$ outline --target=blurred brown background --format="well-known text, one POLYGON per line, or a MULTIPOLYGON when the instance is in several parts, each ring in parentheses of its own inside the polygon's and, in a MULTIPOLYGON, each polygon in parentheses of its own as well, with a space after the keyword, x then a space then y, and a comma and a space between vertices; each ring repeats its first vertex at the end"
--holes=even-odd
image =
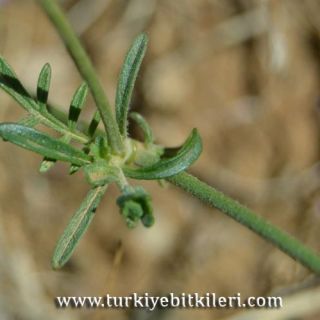
MULTIPOLYGON (((320 212, 319 144, 320 130, 320 1, 314 0, 92 0, 67 0, 60 1, 93 60, 110 100, 114 101, 117 76, 125 53, 133 39, 139 32, 146 31, 150 38, 149 48, 136 86, 133 109, 142 113, 150 122, 158 142, 167 146, 179 146, 193 127, 198 127, 204 142, 204 152, 190 172, 238 199, 319 252, 320 212)), ((50 269, 51 255, 55 244, 69 218, 79 205, 88 188, 81 173, 71 177, 67 175, 67 165, 59 164, 46 175, 37 172, 41 157, 7 143, 0 143, 0 320, 31 319, 128 319, 135 320, 164 319, 296 319, 312 320, 320 317, 320 289, 308 271, 237 223, 171 186, 162 188, 155 183, 143 183, 153 196, 156 224, 150 230, 140 226, 134 230, 127 229, 114 203, 119 191, 112 187, 107 194, 89 230, 69 263, 62 271, 55 272, 50 269), (133 292, 147 292, 158 295, 170 292, 215 292, 219 295, 232 295, 240 291, 243 297, 284 293, 285 308, 274 313, 265 315, 265 309, 254 315, 249 311, 229 309, 206 310, 165 310, 149 313, 138 310, 57 310, 52 302, 55 296, 74 296, 127 295, 133 292)), ((81 80, 71 60, 47 18, 32 0, 0 0, 0 52, 13 67, 26 86, 34 93, 38 73, 45 62, 50 62, 54 72, 49 100, 66 111, 72 95, 81 80)), ((0 121, 18 120, 24 115, 20 107, 2 91, 0 97, 0 121)), ((82 116, 88 120, 94 109, 91 98, 82 116)))

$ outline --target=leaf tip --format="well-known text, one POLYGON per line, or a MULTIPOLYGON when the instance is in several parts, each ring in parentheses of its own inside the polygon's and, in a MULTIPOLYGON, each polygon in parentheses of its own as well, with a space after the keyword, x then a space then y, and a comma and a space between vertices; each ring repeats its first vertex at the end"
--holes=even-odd
POLYGON ((50 72, 51 74, 52 69, 50 63, 45 63, 42 69, 48 71, 46 72, 50 72))
POLYGON ((139 34, 136 39, 138 39, 143 42, 147 44, 149 40, 148 36, 146 32, 143 32, 139 34))
POLYGON ((62 262, 61 259, 60 259, 54 255, 53 256, 51 260, 51 268, 56 271, 57 270, 61 269, 65 263, 66 262, 62 262))

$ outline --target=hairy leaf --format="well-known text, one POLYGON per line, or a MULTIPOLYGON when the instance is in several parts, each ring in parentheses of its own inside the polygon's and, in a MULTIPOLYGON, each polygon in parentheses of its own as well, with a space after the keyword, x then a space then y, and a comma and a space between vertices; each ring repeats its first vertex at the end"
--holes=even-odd
POLYGON ((39 75, 37 86, 37 99, 42 109, 45 110, 47 102, 51 79, 51 67, 48 63, 43 66, 43 67, 39 75))
POLYGON ((8 63, 0 56, 0 87, 16 100, 26 111, 32 112, 33 109, 37 110, 40 108, 37 104, 30 96, 18 79, 16 75, 8 63))
POLYGON ((81 151, 58 140, 36 130, 25 126, 12 123, 4 123, 0 125, 0 136, 4 139, 24 148, 32 151, 49 158, 68 162, 79 165, 84 165, 90 162, 90 157, 81 151))
MULTIPOLYGON (((56 164, 57 160, 52 158, 44 157, 40 165, 39 171, 40 173, 44 173, 48 171, 56 164)), ((70 136, 64 136, 58 139, 58 140, 62 142, 67 144, 69 143, 71 139, 70 136)))
MULTIPOLYGON (((40 122, 61 133, 65 133, 67 126, 45 110, 40 107, 39 103, 32 98, 23 86, 10 66, 1 56, 0 58, 0 87, 6 92, 15 100, 26 110, 33 116, 35 116, 40 122)), ((48 71, 44 71, 43 79, 48 75, 48 71)), ((49 69, 46 66, 45 70, 49 69)))
POLYGON ((84 166, 84 170, 86 178, 89 184, 93 186, 99 186, 107 184, 109 184, 118 180, 119 175, 119 171, 120 169, 116 167, 108 165, 105 160, 100 160, 84 166))
POLYGON ((22 125, 33 128, 34 127, 39 124, 41 120, 36 116, 32 115, 28 114, 30 115, 28 115, 20 120, 18 123, 21 125, 22 125))
POLYGON ((119 128, 120 132, 123 136, 127 135, 127 121, 129 106, 134 86, 138 73, 141 64, 146 50, 147 46, 148 39, 146 34, 140 34, 134 41, 126 56, 119 78, 116 95, 116 99, 115 103, 116 109, 116 118, 119 128))
POLYGON ((80 207, 76 212, 71 218, 69 222, 62 235, 58 241, 53 255, 52 262, 52 266, 54 269, 58 269, 62 267, 70 258, 76 247, 78 243, 88 228, 94 216, 96 210, 108 186, 104 185, 90 190, 82 203, 80 207))
POLYGON ((110 151, 106 137, 100 136, 100 135, 95 138, 94 143, 93 142, 90 146, 89 153, 96 159, 101 158, 105 160, 108 160, 110 157, 110 151))
POLYGON ((144 139, 147 144, 153 143, 154 138, 153 135, 152 131, 149 125, 143 116, 138 113, 134 112, 131 112, 130 114, 130 118, 134 120, 138 125, 141 129, 144 135, 144 139))
POLYGON ((170 158, 161 160, 157 163, 148 167, 145 167, 134 169, 127 167, 123 167, 124 174, 128 177, 136 179, 142 179, 146 180, 161 179, 169 177, 175 175, 180 172, 187 169, 189 166, 197 160, 202 150, 202 144, 201 139, 196 129, 193 130, 189 137, 175 156, 170 158))
POLYGON ((69 110, 69 117, 68 115, 69 123, 69 128, 74 129, 78 120, 81 111, 84 104, 85 103, 88 91, 88 87, 86 83, 83 83, 76 91, 72 99, 71 104, 69 110))
POLYGON ((95 133, 101 119, 100 112, 98 111, 96 111, 89 125, 88 130, 88 135, 91 137, 93 137, 95 133))
POLYGON ((131 160, 131 164, 132 162, 138 167, 148 167, 153 165, 157 163, 161 160, 161 158, 164 153, 164 148, 158 145, 152 144, 148 144, 147 143, 146 148, 139 148, 139 144, 136 148, 134 152, 133 158, 131 160))

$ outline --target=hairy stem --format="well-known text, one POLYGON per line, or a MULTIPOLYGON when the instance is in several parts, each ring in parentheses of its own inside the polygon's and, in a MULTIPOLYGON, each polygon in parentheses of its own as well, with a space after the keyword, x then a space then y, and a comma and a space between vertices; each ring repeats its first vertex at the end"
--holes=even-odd
MULTIPOLYGON (((211 206, 220 210, 268 241, 272 243, 281 250, 306 267, 317 274, 320 274, 320 258, 317 254, 290 235, 276 227, 235 200, 228 197, 214 188, 201 181, 195 177, 185 172, 166 179, 173 184, 188 192, 196 197, 201 201, 211 206)), ((63 112, 55 108, 50 107, 62 120, 67 121, 67 115, 63 112)))
MULTIPOLYGON (((201 181, 197 178, 185 172, 166 179, 173 184, 188 192, 203 202, 222 211, 232 218, 253 231, 257 234, 273 244, 281 250, 306 267, 317 274, 320 274, 320 258, 317 254, 290 235, 276 227, 235 200, 228 197, 214 188, 201 181)), ((50 106, 48 107, 57 114, 62 121, 67 121, 67 116, 64 112, 50 106)), ((83 125, 86 127, 88 126, 85 122, 83 125)))
MULTIPOLYGON (((211 206, 220 210, 276 246, 281 250, 315 273, 320 275, 320 258, 317 254, 290 235, 276 227, 244 206, 191 175, 184 172, 166 179, 170 182, 193 195, 203 202, 211 206)), ((54 0, 37 0, 47 14, 62 38, 74 61, 80 73, 89 86, 104 124, 111 147, 114 152, 120 154, 124 152, 124 145, 116 122, 109 103, 91 62, 69 23, 61 10, 54 0)))
POLYGON ((37 0, 50 19, 63 40, 79 71, 83 78, 87 83, 90 89, 102 119, 112 149, 115 153, 122 154, 124 147, 123 142, 116 122, 109 103, 102 86, 98 78, 91 61, 62 11, 55 0, 37 0))
POLYGON ((188 192, 203 202, 211 206, 220 210, 232 218, 261 236, 268 241, 272 243, 281 250, 315 273, 320 275, 320 256, 304 245, 292 236, 276 227, 244 206, 191 175, 185 172, 166 179, 170 182, 188 192))

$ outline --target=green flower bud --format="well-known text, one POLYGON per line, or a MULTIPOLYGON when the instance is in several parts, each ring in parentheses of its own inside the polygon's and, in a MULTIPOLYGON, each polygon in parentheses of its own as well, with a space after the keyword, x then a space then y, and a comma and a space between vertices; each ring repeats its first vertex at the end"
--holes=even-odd
POLYGON ((141 187, 137 186, 137 187, 128 186, 125 187, 121 196, 117 199, 117 203, 120 208, 122 214, 126 220, 127 224, 129 228, 135 227, 140 219, 145 227, 151 227, 154 223, 154 219, 152 211, 151 196, 141 187))

